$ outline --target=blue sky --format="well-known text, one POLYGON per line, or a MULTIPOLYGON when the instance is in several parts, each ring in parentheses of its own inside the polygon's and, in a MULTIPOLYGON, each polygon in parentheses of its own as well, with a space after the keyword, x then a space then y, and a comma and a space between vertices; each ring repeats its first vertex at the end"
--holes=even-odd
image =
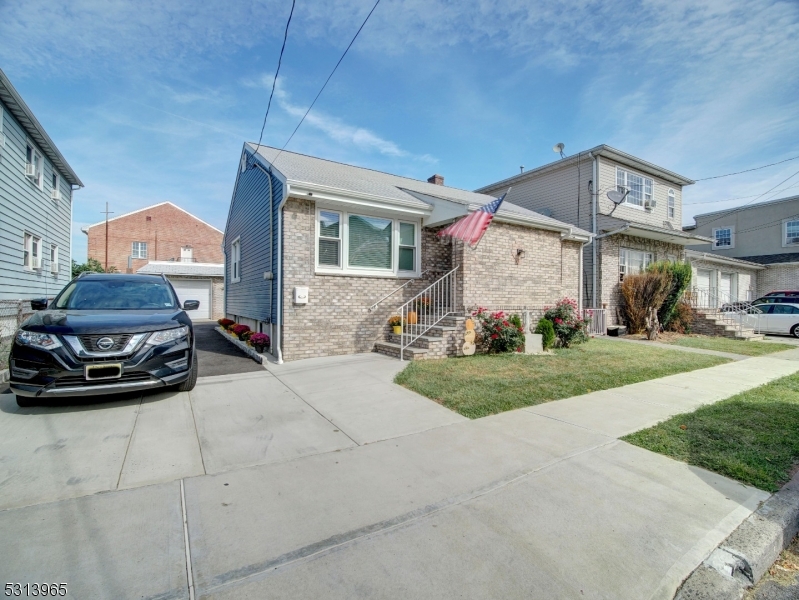
MULTIPOLYGON (((799 156, 799 2, 758 0, 650 0, 638 2, 490 0, 383 0, 289 149, 421 179, 440 172, 448 185, 472 189, 556 159, 552 144, 564 141, 568 155, 603 142, 692 178, 701 178, 799 156)), ((291 0, 217 1, 30 0, 21 4, 0 0, 0 64, 87 187, 74 194, 74 258, 85 260, 86 240, 79 227, 101 220, 106 200, 116 215, 168 199, 223 230, 243 140, 257 140, 291 0)), ((371 0, 298 1, 264 143, 282 146, 370 8, 371 0)), ((684 190, 686 225, 694 214, 746 203, 799 170, 799 160, 739 176, 699 183, 684 190)), ((777 189, 776 198, 799 193, 799 173, 777 189)))

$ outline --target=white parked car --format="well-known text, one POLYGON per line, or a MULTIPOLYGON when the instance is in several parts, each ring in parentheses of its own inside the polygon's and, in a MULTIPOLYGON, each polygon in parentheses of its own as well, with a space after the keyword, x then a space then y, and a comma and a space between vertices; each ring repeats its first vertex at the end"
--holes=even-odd
POLYGON ((749 309, 749 314, 741 314, 737 317, 743 320, 744 327, 753 327, 757 333, 764 333, 790 335, 799 338, 799 303, 771 303, 767 304, 759 303, 749 309))

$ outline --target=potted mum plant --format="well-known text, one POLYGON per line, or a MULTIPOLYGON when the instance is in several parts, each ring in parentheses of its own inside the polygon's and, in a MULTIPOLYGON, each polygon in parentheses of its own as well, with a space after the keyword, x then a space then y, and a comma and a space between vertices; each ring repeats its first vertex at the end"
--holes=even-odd
POLYGON ((268 335, 264 333, 252 333, 249 338, 249 342, 255 349, 259 353, 263 353, 265 348, 270 345, 270 339, 268 335))
POLYGON ((393 329, 393 333, 398 335, 402 334, 402 329, 403 321, 401 316, 396 315, 389 318, 388 323, 393 329))
POLYGON ((250 330, 249 326, 242 324, 238 324, 231 328, 231 332, 237 337, 241 340, 243 335, 250 330))

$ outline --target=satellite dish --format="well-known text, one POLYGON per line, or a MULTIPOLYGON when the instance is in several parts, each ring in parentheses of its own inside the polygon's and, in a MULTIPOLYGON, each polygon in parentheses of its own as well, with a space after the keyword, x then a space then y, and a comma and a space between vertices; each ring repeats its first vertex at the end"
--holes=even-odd
POLYGON ((563 150, 564 152, 565 144, 563 143, 557 143, 553 148, 553 152, 558 153, 560 154, 563 159, 565 156, 563 150))
POLYGON ((621 204, 624 200, 628 192, 621 192, 617 190, 612 190, 607 192, 607 196, 615 205, 621 204))

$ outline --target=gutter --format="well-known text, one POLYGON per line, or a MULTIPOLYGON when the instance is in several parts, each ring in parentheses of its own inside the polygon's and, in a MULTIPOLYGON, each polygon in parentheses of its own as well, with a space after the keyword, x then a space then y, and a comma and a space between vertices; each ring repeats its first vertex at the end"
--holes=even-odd
POLYGON ((598 164, 598 157, 591 152, 588 152, 593 161, 592 168, 592 232, 594 235, 592 247, 592 287, 591 291, 592 299, 592 308, 597 309, 597 303, 596 291, 597 281, 597 247, 596 243, 597 225, 598 164))
POLYGON ((603 238, 622 233, 630 229, 631 225, 632 224, 628 224, 622 227, 600 235, 594 237, 594 240, 603 238))
MULTIPOLYGON (((290 194, 290 184, 286 181, 284 189, 283 197, 278 207, 278 243, 277 266, 277 321, 276 325, 277 331, 276 335, 277 341, 276 347, 277 353, 277 364, 283 364, 282 351, 282 335, 283 313, 283 263, 282 259, 283 241, 283 211, 290 194)), ((271 182, 271 173, 270 175, 270 184, 271 182)))

